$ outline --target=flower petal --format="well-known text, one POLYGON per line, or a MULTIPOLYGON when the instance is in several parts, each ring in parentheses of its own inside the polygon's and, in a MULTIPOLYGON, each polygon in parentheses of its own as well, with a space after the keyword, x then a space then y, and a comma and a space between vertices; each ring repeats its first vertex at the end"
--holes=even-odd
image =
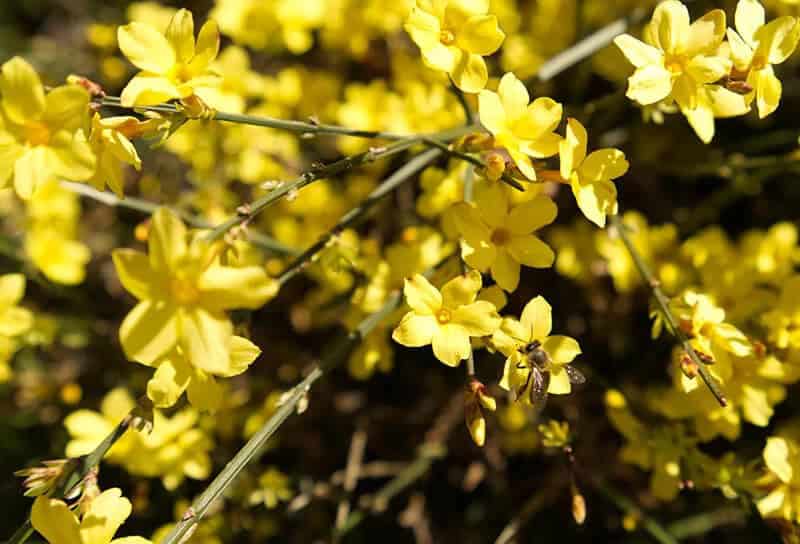
POLYGON ((515 235, 524 235, 529 234, 545 226, 550 224, 555 220, 558 210, 554 202, 548 197, 544 195, 539 195, 533 199, 515 206, 509 213, 506 223, 507 228, 515 235))
POLYGON ((460 50, 454 50, 454 65, 450 75, 455 85, 461 90, 467 93, 477 93, 484 89, 488 80, 488 70, 485 62, 482 56, 475 54, 464 52, 460 50))
POLYGON ((512 292, 518 288, 520 271, 520 263, 511 256, 507 250, 503 249, 498 249, 496 257, 490 268, 491 274, 498 285, 507 292, 512 292))
POLYGON ((202 26, 198 35, 195 50, 195 55, 190 64, 190 67, 193 73, 201 73, 205 71, 210 63, 216 58, 219 52, 220 44, 220 35, 218 26, 215 20, 209 19, 202 26))
POLYGON ((223 313, 213 313, 201 308, 192 309, 184 309, 181 313, 181 332, 179 342, 190 364, 195 367, 209 373, 223 375, 231 371, 229 348, 233 328, 229 318, 223 313))
POLYGON ((153 215, 148 241, 150 265, 155 273, 167 273, 176 269, 178 265, 184 258, 188 249, 186 227, 176 214, 167 208, 161 207, 153 215))
POLYGON ((506 120, 506 114, 503 103, 498 93, 487 90, 481 90, 478 96, 479 114, 481 123, 485 127, 495 136, 505 130, 506 120))
POLYGON ((83 515, 80 525, 80 536, 83 544, 102 544, 110 542, 120 525, 130 516, 132 508, 130 501, 123 497, 119 488, 112 488, 105 491, 91 501, 87 512, 83 515))
POLYGON ((521 322, 530 332, 529 339, 542 341, 549 335, 552 327, 552 309, 548 302, 541 296, 540 295, 528 302, 524 308, 521 317, 521 322))
POLYGON ((485 56, 490 55, 497 51, 502 44, 505 38, 505 34, 500 30, 496 15, 476 15, 468 18, 464 26, 458 29, 456 36, 456 45, 467 52, 485 56))
POLYGON ((679 0, 667 0, 662 2, 655 8, 650 24, 652 31, 652 36, 655 40, 655 45, 667 53, 682 53, 689 37, 690 19, 688 10, 679 0))
POLYGON ((183 63, 187 63, 191 60, 195 53, 194 21, 191 12, 186 9, 179 9, 173 16, 165 32, 165 36, 175 54, 175 61, 183 63))
POLYGON ((40 118, 45 108, 45 94, 40 78, 32 66, 22 58, 15 56, 2 65, 0 77, 0 95, 2 95, 2 105, 3 111, 12 122, 19 124, 24 124, 28 121, 34 121, 40 118))
POLYGON ((53 178, 53 174, 49 157, 48 149, 42 146, 27 149, 14 163, 14 187, 17 194, 22 200, 29 200, 33 195, 38 187, 42 186, 49 180, 53 178))
POLYGON ((550 374, 550 379, 547 393, 560 395, 561 394, 569 394, 572 389, 571 383, 568 375, 564 368, 556 366, 551 369, 550 374))
POLYGON ((417 6, 412 9, 405 23, 404 28, 414 42, 424 51, 432 48, 441 43, 440 38, 441 27, 439 19, 434 15, 424 10, 417 6))
POLYGON ((120 50, 135 66, 142 70, 158 74, 165 74, 173 67, 176 61, 175 51, 165 36, 147 24, 137 22, 119 27, 117 35, 120 50))
POLYGON ((648 65, 638 69, 628 80, 628 87, 626 96, 642 105, 647 105, 654 104, 670 95, 672 91, 672 77, 671 72, 661 65, 648 65))
POLYGON ((506 248, 508 252, 514 260, 526 266, 536 268, 550 268, 555 260, 555 255, 551 247, 534 235, 520 235, 512 238, 506 248))
POLYGON ((705 14, 691 24, 688 34, 688 39, 685 46, 685 54, 689 56, 701 54, 713 54, 718 48, 725 36, 726 32, 726 20, 725 11, 718 9, 714 9, 705 14))
POLYGON ((542 341, 542 348, 549 356, 553 362, 558 365, 562 365, 570 363, 582 352, 580 347, 577 341, 571 337, 559 335, 554 335, 548 337, 542 341))
POLYGON ((480 290, 482 286, 482 278, 480 273, 474 270, 471 270, 465 274, 457 276, 445 283, 441 290, 442 300, 442 307, 454 310, 463 305, 467 305, 473 303, 476 299, 477 294, 480 290))
POLYGON ((24 275, 20 273, 11 273, 9 274, 0 275, 0 308, 6 308, 18 304, 24 296, 26 280, 24 275))
POLYGON ((158 279, 154 273, 150 265, 150 261, 144 253, 129 249, 116 249, 112 251, 112 259, 119 279, 124 288, 139 300, 144 300, 153 297, 154 292, 158 292, 157 285, 158 279))
MULTIPOLYGON (((202 379, 195 378, 189 384, 187 392, 187 396, 192 406, 199 410, 209 412, 214 412, 219 409, 224 399, 225 389, 219 382, 209 375, 205 375, 202 379)), ((187 473, 191 477, 198 479, 202 479, 206 477, 208 473, 204 465, 201 470, 193 476, 187 473)))
POLYGON ((448 366, 455 367, 459 365, 462 360, 468 358, 472 348, 469 340, 469 336, 464 328, 458 325, 452 324, 448 324, 439 328, 434 334, 432 338, 432 346, 433 352, 437 359, 448 366))
POLYGON ((244 372, 258 357, 261 353, 261 349, 248 339, 243 337, 235 335, 231 337, 229 349, 231 361, 231 370, 227 373, 223 374, 224 378, 238 375, 244 372))
POLYGON ((158 75, 140 74, 131 79, 122 91, 120 98, 121 104, 125 107, 131 107, 135 105, 153 105, 173 99, 182 97, 180 90, 169 80, 158 75))
POLYGON ((578 168, 582 163, 586 156, 588 141, 588 134, 585 128, 580 122, 572 118, 567 119, 566 137, 559 142, 559 150, 560 172, 562 178, 566 180, 570 178, 572 172, 578 168))
POLYGON ((408 312, 394 330, 392 336, 395 341, 400 344, 407 347, 419 347, 427 345, 431 343, 433 336, 438 330, 438 324, 435 317, 427 315, 420 315, 413 312, 408 312))
POLYGON ((423 275, 417 274, 412 277, 404 280, 404 295, 407 303, 416 313, 424 315, 432 315, 442 307, 442 295, 423 275))
POLYGON ((795 17, 785 16, 776 19, 758 29, 755 34, 755 37, 758 42, 758 47, 756 51, 756 55, 763 57, 771 64, 778 64, 783 62, 793 53, 797 46, 800 35, 800 25, 795 17))
POLYGON ((262 306, 276 295, 279 287, 275 281, 267 276, 266 272, 263 268, 256 266, 251 266, 239 268, 215 265, 208 268, 198 279, 197 287, 201 292, 202 304, 213 311, 239 308, 256 309, 262 306))
POLYGON ((606 179, 599 179, 593 182, 584 179, 578 176, 574 176, 570 184, 573 194, 580 209, 587 218, 601 228, 605 227, 607 215, 613 215, 617 213, 618 206, 617 201, 617 191, 614 183, 606 179))
POLYGON ((630 63, 637 68, 652 64, 662 64, 663 60, 663 53, 658 49, 639 40, 628 34, 623 34, 614 38, 614 42, 630 63))
POLYGON ((62 544, 82 544, 78 521, 76 517, 63 501, 39 495, 34 502, 31 512, 31 523, 34 529, 40 533, 48 542, 62 544))
POLYGON ((788 442, 784 438, 774 436, 767 438, 767 443, 763 452, 763 456, 765 463, 770 470, 777 475, 780 480, 785 483, 791 483, 793 476, 793 467, 790 461, 790 451, 788 442))
POLYGON ((759 118, 764 118, 772 113, 778 108, 782 92, 782 85, 779 79, 770 71, 764 70, 758 75, 758 80, 756 93, 759 118))
POLYGON ((593 181, 616 179, 624 175, 628 170, 629 164, 622 151, 612 148, 604 148, 592 152, 585 160, 580 169, 580 176, 582 180, 593 181))
POLYGON ((121 324, 119 331, 120 341, 127 357, 132 360, 150 365, 174 348, 178 339, 178 327, 175 307, 166 303, 146 300, 139 303, 130 311, 121 324))
POLYGON ((530 101, 530 97, 527 89, 523 83, 512 73, 508 71, 501 79, 498 88, 498 93, 507 118, 513 121, 522 117, 526 114, 526 110, 530 101))
POLYGON ((452 323, 459 325, 464 329, 469 336, 488 336, 494 333, 499 327, 501 323, 501 319, 496 310, 496 307, 491 303, 487 301, 478 301, 476 302, 462 306, 455 310, 452 315, 452 323))
POLYGON ((175 404, 186 389, 192 378, 192 371, 188 364, 177 355, 170 358, 165 359, 159 364, 157 369, 147 384, 147 395, 156 408, 168 408, 175 404))
POLYGON ((759 0, 739 0, 736 7, 734 18, 736 29, 739 34, 749 46, 755 46, 756 41, 755 32, 765 24, 765 11, 759 0))

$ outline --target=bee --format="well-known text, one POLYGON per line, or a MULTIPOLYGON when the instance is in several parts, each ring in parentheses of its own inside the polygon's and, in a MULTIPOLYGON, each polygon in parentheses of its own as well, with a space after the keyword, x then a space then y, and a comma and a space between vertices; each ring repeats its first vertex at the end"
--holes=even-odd
MULTIPOLYGON (((518 369, 528 368, 529 372, 525 383, 517 389, 515 393, 517 399, 521 398, 527 391, 531 404, 536 407, 537 413, 541 412, 546 403, 550 381, 550 369, 552 361, 537 339, 518 349, 526 358, 516 365, 518 369)), ((585 383, 586 379, 582 373, 568 363, 563 367, 572 385, 579 385, 585 383)))

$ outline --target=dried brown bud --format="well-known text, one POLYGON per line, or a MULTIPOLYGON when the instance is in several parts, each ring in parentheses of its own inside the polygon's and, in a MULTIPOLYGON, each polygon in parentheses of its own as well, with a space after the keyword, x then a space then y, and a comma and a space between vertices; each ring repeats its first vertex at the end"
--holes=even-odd
POLYGON ((680 366, 681 370, 687 378, 693 379, 697 376, 698 372, 698 365, 687 353, 683 353, 680 358, 680 366))

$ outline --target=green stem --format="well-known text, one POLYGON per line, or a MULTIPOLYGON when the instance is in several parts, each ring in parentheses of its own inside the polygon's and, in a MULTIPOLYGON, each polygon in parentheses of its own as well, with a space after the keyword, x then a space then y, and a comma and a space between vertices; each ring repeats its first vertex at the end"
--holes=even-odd
POLYGON ((593 481, 594 487, 603 495, 613 503, 623 512, 627 514, 637 516, 641 522, 641 526, 657 541, 661 544, 678 544, 678 540, 656 520, 648 515, 643 511, 630 499, 607 484, 599 481, 593 481))
POLYGON ((695 351, 687 337, 678 325, 676 320, 669 307, 669 299, 662 291, 659 283, 632 242, 625 227, 622 222, 619 215, 612 215, 611 223, 622 240, 644 282, 651 291, 668 326, 683 348, 697 367, 698 373, 713 395, 721 406, 727 406, 727 400, 719 385, 706 367, 706 363, 702 361, 695 351))
MULTIPOLYGON (((448 145, 433 138, 421 137, 421 141, 427 145, 437 148, 441 150, 450 156, 457 158, 479 167, 485 168, 486 164, 479 157, 453 149, 448 145)), ((503 173, 501 180, 515 189, 521 191, 525 191, 525 187, 513 178, 507 173, 503 173)))
POLYGON ((291 193, 296 192, 317 180, 334 176, 357 167, 400 153, 418 144, 429 141, 445 145, 438 140, 448 140, 456 138, 475 130, 476 126, 470 125, 441 132, 429 137, 415 136, 407 138, 385 147, 377 148, 372 148, 356 155, 346 157, 327 165, 306 172, 291 182, 284 183, 277 188, 251 203, 240 206, 238 213, 214 228, 208 235, 209 241, 218 239, 231 229, 251 220, 267 207, 291 193))
MULTIPOLYGON (((112 207, 120 207, 151 215, 158 209, 165 206, 134 197, 121 198, 112 193, 98 190, 86 184, 66 181, 62 181, 60 185, 75 193, 112 207)), ((299 252, 287 246, 278 241, 259 233, 249 232, 248 239, 255 245, 269 252, 281 255, 295 255, 299 252)), ((188 225, 202 229, 209 229, 214 226, 201 217, 172 209, 188 225)))
POLYGON ((315 367, 307 377, 294 387, 278 409, 213 480, 194 502, 182 518, 163 540, 161 544, 177 544, 183 541, 206 514, 211 506, 233 482, 250 462, 257 458, 267 442, 296 409, 297 405, 307 394, 315 382, 341 363, 354 346, 375 329, 377 325, 396 309, 400 305, 401 295, 396 292, 391 296, 380 310, 368 316, 349 334, 341 337, 329 348, 323 351, 326 355, 320 365, 315 367))
POLYGON ((299 273, 312 262, 314 257, 328 245, 332 239, 351 226, 362 217, 385 196, 391 192, 441 155, 441 151, 434 149, 422 153, 405 164, 380 184, 364 201, 344 215, 330 231, 324 235, 320 239, 292 261, 277 279, 279 284, 283 285, 299 273))

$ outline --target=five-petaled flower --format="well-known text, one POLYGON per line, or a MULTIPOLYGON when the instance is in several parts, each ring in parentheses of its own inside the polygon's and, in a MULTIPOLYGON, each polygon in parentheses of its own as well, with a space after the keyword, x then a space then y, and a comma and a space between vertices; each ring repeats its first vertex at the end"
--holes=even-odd
POLYGON ((607 215, 617 214, 617 190, 612 180, 620 177, 627 172, 629 165, 623 152, 612 148, 596 150, 587 156, 588 135, 586 130, 578 120, 568 119, 566 137, 559 145, 560 172, 563 179, 568 182, 579 207, 586 217, 601 228, 605 226, 607 215))
POLYGON ((482 284, 481 274, 471 269, 467 274, 456 277, 445 284, 440 291, 433 286, 424 276, 418 274, 405 280, 404 293, 406 301, 411 309, 402 319, 394 331, 392 337, 399 344, 409 347, 419 347, 431 344, 435 356, 444 364, 455 367, 464 359, 468 358, 471 351, 470 337, 490 336, 500 324, 500 318, 494 305, 487 301, 475 301, 482 284))
POLYGON ((236 308, 257 309, 276 293, 275 282, 269 278, 263 268, 257 266, 231 267, 221 265, 218 244, 210 243, 199 232, 192 237, 178 217, 165 207, 154 213, 148 242, 149 256, 131 249, 117 249, 112 254, 118 275, 124 287, 140 301, 123 321, 119 333, 123 349, 130 359, 146 365, 157 366, 167 358, 175 362, 175 349, 194 368, 210 375, 228 376, 242 371, 240 358, 231 355, 238 341, 234 340, 232 324, 225 311, 236 308))
POLYGON ((193 16, 187 9, 181 9, 173 16, 164 34, 144 23, 133 22, 118 29, 118 39, 120 50, 141 72, 131 79, 121 93, 122 106, 151 105, 173 99, 186 99, 194 95, 198 88, 216 86, 221 80, 209 67, 219 52, 220 38, 217 24, 212 20, 207 21, 201 29, 195 42, 193 16))
POLYGON ((498 145, 506 149, 523 175, 532 180, 536 180, 536 175, 531 158, 538 159, 550 157, 558 153, 558 145, 561 139, 554 131, 560 122, 563 109, 561 105, 550 98, 540 97, 529 104, 530 96, 524 84, 512 73, 506 73, 501 80, 497 92, 482 90, 479 95, 479 114, 481 123, 492 133, 498 145))
POLYGON ((448 73, 457 87, 463 91, 470 93, 477 93, 485 87, 488 79, 488 71, 483 56, 491 55, 499 49, 506 35, 499 29, 496 16, 488 14, 489 0, 417 0, 416 6, 412 10, 406 23, 405 28, 413 40, 420 48, 423 60, 430 67, 448 73))

